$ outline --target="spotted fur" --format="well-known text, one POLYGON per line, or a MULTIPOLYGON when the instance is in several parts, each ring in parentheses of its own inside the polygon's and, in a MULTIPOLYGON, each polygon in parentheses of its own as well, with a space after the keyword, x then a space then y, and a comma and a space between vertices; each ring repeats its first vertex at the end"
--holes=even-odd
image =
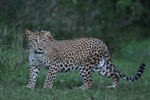
POLYGON ((113 79, 113 83, 110 87, 109 85, 108 88, 112 88, 116 87, 120 78, 132 82, 138 79, 142 74, 145 67, 145 63, 140 66, 138 71, 135 77, 128 77, 126 76, 118 70, 117 70, 112 61, 107 47, 104 42, 98 39, 92 38, 82 38, 71 40, 55 40, 49 31, 37 31, 33 32, 29 30, 26 30, 26 35, 29 41, 30 51, 29 57, 30 65, 30 72, 29 81, 27 85, 28 88, 34 89, 35 87, 36 79, 38 75, 40 67, 41 66, 42 66, 48 69, 48 74, 45 81, 44 88, 52 88, 54 79, 55 79, 56 73, 61 72, 66 72, 76 70, 78 71, 83 79, 83 85, 80 87, 81 89, 90 88, 92 83, 91 74, 93 72, 97 73, 97 74, 105 76, 113 79))

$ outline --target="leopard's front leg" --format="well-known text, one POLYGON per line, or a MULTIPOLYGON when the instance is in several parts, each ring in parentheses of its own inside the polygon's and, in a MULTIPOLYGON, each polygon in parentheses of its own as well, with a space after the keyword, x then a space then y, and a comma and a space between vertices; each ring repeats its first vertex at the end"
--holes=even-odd
POLYGON ((52 64, 49 68, 48 74, 46 78, 45 83, 43 88, 52 88, 53 86, 53 82, 55 78, 57 71, 57 66, 54 64, 52 64))
POLYGON ((29 81, 27 85, 26 86, 27 88, 34 89, 35 88, 36 80, 37 77, 39 72, 39 67, 35 66, 31 65, 33 66, 30 66, 30 70, 29 81))

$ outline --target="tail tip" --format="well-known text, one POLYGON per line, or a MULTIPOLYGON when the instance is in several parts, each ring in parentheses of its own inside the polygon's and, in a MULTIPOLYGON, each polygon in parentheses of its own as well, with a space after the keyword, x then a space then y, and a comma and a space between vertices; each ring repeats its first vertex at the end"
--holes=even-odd
POLYGON ((141 63, 143 64, 141 66, 145 67, 146 66, 145 63, 141 63))

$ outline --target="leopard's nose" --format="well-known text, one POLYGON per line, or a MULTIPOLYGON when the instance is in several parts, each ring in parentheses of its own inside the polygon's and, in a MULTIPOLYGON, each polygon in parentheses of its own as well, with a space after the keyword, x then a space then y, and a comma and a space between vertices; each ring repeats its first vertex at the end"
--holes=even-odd
POLYGON ((44 53, 42 48, 39 48, 33 52, 37 53, 35 54, 43 54, 44 53))

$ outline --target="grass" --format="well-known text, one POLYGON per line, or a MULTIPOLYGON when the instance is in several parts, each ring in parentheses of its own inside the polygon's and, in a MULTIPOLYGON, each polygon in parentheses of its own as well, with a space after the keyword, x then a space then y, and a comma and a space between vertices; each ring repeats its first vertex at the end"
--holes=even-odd
MULTIPOLYGON (((106 78, 93 73, 92 77, 93 81, 93 84, 91 88, 87 90, 75 90, 71 88, 82 85, 82 81, 80 78, 79 74, 77 72, 73 72, 63 73, 57 74, 57 76, 54 83, 54 88, 50 89, 44 89, 42 88, 47 72, 47 70, 43 69, 41 69, 39 76, 37 80, 36 88, 35 90, 31 90, 24 87, 27 84, 29 71, 29 63, 27 59, 27 53, 22 46, 23 44, 21 36, 23 35, 16 35, 20 37, 13 37, 13 39, 17 39, 17 42, 8 42, 12 45, 11 46, 7 45, 8 43, 1 45, 0 52, 0 100, 148 100, 148 98, 150 98, 149 92, 150 94, 150 77, 149 73, 150 67, 149 69, 150 63, 150 40, 139 41, 137 42, 133 42, 126 46, 122 48, 121 53, 122 56, 116 58, 112 58, 117 68, 122 72, 127 75, 131 76, 135 75, 139 65, 143 62, 145 62, 147 66, 147 67, 142 77, 137 81, 133 83, 131 83, 121 80, 119 84, 119 87, 115 89, 108 89, 104 88, 112 83, 111 79, 106 78), (4 46, 8 47, 6 48, 2 47, 4 46), (17 48, 16 46, 17 43, 17 48)), ((7 36, 7 33, 2 35, 4 35, 3 37, 7 36)), ((16 32, 12 32, 13 35, 16 32)))

